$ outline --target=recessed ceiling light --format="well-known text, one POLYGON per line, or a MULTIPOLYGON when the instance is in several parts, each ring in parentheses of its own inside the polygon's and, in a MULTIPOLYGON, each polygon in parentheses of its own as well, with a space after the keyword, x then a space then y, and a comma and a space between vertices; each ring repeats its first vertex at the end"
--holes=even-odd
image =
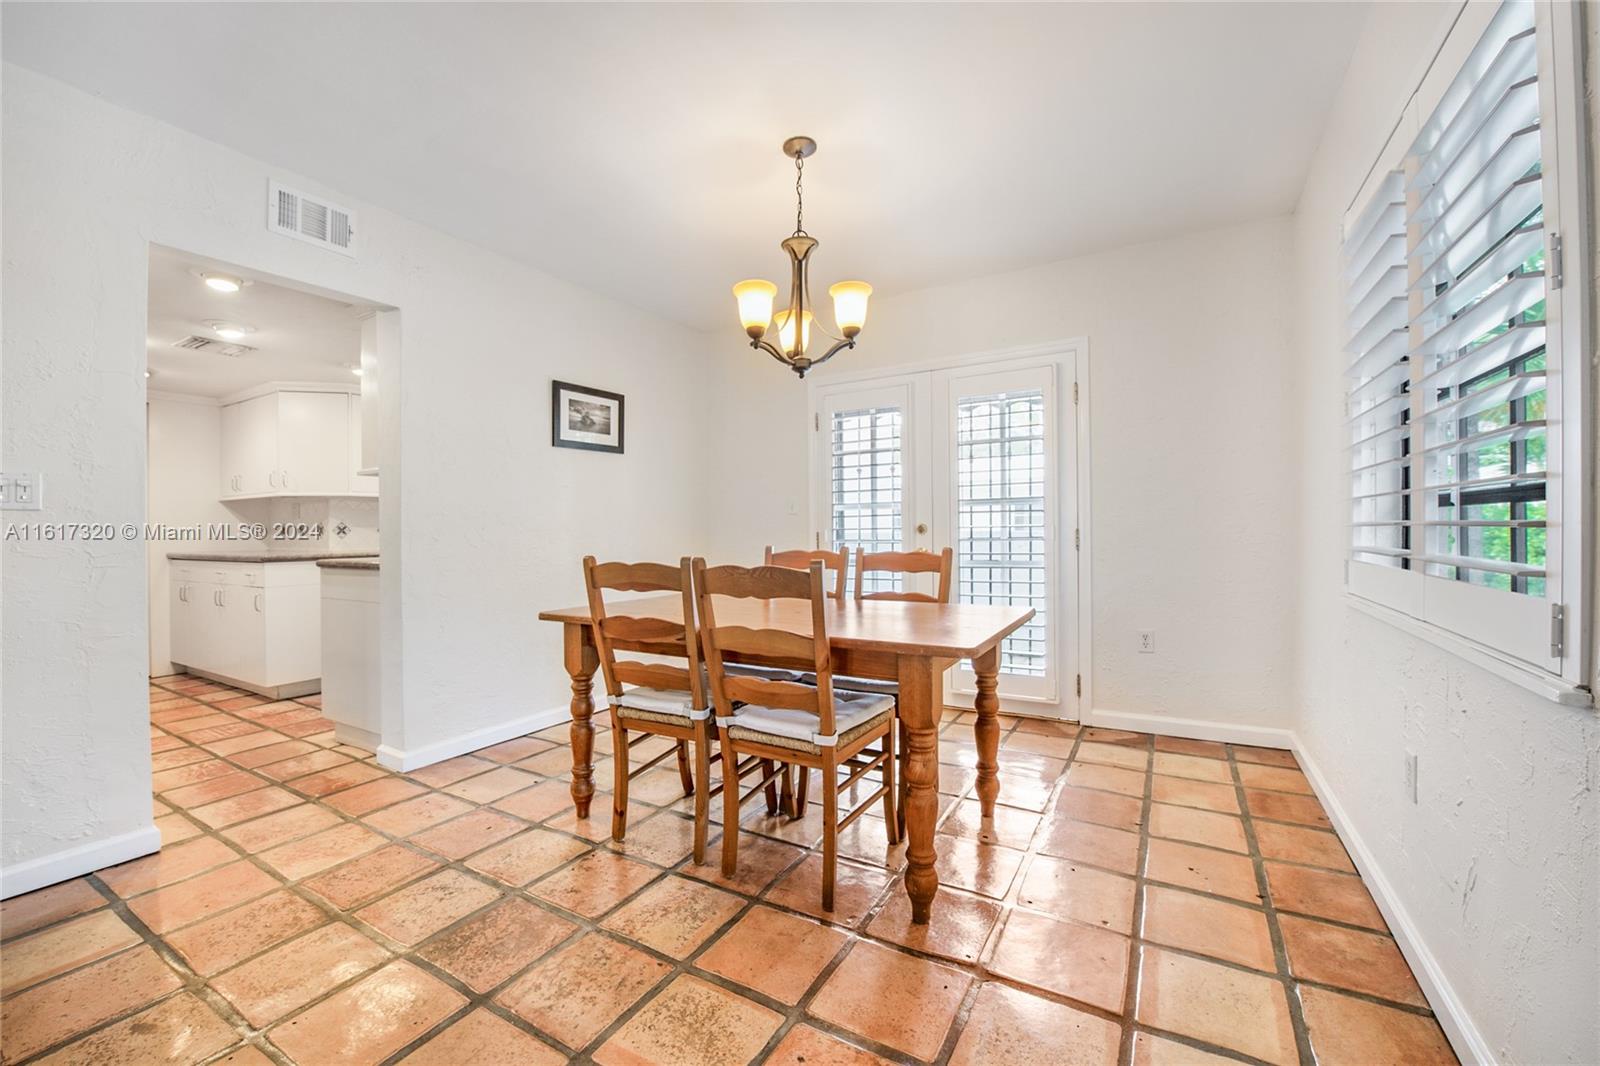
POLYGON ((219 337, 229 341, 238 341, 255 332, 255 326, 226 322, 210 321, 206 323, 219 337))
POLYGON ((244 280, 227 275, 214 273, 203 273, 201 276, 204 283, 209 289, 221 293, 237 293, 244 287, 244 280))

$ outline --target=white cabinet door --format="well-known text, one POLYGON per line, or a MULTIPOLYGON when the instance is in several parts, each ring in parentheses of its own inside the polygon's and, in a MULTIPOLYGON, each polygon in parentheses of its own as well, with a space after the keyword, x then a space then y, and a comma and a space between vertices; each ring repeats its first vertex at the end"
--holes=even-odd
POLYGON ((275 491, 295 495, 344 495, 350 491, 349 393, 282 392, 277 394, 278 468, 275 491))
POLYGON ((221 597, 221 624, 218 629, 225 635, 229 668, 223 672, 227 676, 251 683, 261 684, 266 682, 266 647, 265 592, 263 588, 241 585, 223 586, 221 597))
POLYGON ((276 395, 267 395, 225 406, 222 410, 222 488, 224 496, 260 495, 277 491, 278 474, 278 404, 276 395))
POLYGON ((363 444, 362 397, 353 393, 349 398, 350 482, 351 494, 365 496, 377 496, 379 489, 378 476, 361 474, 356 471, 362 468, 363 444))
POLYGON ((200 630, 198 620, 200 616, 200 605, 194 602, 193 595, 195 587, 192 582, 175 580, 170 583, 169 609, 170 635, 170 661, 187 666, 201 666, 196 657, 198 651, 197 640, 200 630))

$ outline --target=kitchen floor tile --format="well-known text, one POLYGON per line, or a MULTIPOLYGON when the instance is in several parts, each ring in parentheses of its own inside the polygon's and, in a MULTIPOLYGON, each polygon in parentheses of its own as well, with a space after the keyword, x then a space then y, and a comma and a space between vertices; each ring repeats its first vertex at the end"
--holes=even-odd
POLYGON ((468 1002, 463 996, 407 961, 397 960, 267 1032, 268 1039, 299 1063, 335 1063, 362 1066, 378 1063, 425 1033, 468 1002))
POLYGON ((743 1066, 753 1060, 784 1021, 782 1015, 735 993, 685 973, 673 981, 636 1014, 594 1053, 594 1061, 601 1066, 631 1066, 642 1063, 684 1062, 704 1066, 743 1066))
POLYGON ((526 900, 513 898, 488 909, 430 941, 418 950, 418 955, 445 970, 476 992, 485 994, 578 931, 577 925, 526 900))
POLYGON ((1276 979, 1146 945, 1141 952, 1136 1014, 1138 1022, 1228 1048, 1271 1062, 1287 1066, 1299 1061, 1285 989, 1276 979))
POLYGON ((592 933, 540 962, 495 997, 497 1003, 571 1047, 581 1050, 671 971, 671 967, 644 952, 599 933, 592 933))
POLYGON ((786 1004, 795 1006, 849 939, 842 931, 805 918, 759 905, 749 911, 696 960, 695 965, 786 1004))
POLYGON ((356 911, 354 915, 399 944, 412 946, 448 925, 500 898, 500 892, 481 881, 454 870, 447 869, 414 883, 356 911))
POLYGON ((1122 1029, 1112 1021, 993 982, 982 985, 965 1027, 949 1061, 950 1066, 986 1066, 999 1063, 1008 1066, 1054 1066, 1066 1062, 1081 1066, 1116 1066, 1122 1029))
POLYGON ((1009 914, 987 968, 1000 977, 1114 1012, 1122 1011, 1128 966, 1129 939, 1108 930, 1054 918, 1019 909, 1009 914))
POLYGON ((973 978, 960 970, 892 950, 867 941, 858 941, 810 1002, 808 1012, 826 1022, 919 1059, 932 1059, 937 1053, 973 978))

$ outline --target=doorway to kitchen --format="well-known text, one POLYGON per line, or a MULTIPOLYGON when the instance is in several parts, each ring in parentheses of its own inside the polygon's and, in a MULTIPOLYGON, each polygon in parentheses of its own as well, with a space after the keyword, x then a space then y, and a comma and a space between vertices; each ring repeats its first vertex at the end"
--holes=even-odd
POLYGON ((207 258, 153 245, 150 249, 146 353, 148 615, 151 678, 236 688, 261 704, 303 699, 278 711, 283 741, 328 718, 341 742, 376 748, 380 732, 379 515, 377 380, 380 347, 398 342, 398 312, 366 301, 331 294, 207 258))

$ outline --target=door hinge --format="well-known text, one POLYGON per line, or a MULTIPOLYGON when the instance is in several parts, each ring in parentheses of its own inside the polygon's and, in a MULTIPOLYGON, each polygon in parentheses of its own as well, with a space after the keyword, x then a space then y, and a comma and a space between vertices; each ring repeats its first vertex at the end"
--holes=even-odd
POLYGON ((1073 401, 1075 405, 1079 403, 1079 386, 1078 382, 1074 381, 1073 386, 1073 401))
POLYGON ((1548 244, 1547 265, 1548 285, 1551 290, 1562 288, 1563 283, 1563 239, 1559 233, 1551 233, 1548 244))
POLYGON ((814 431, 820 432, 820 413, 814 413, 814 431))
POLYGON ((1555 658, 1562 658, 1564 651, 1564 607, 1560 604, 1551 604, 1551 630, 1550 657, 1555 658))
POLYGON ((1074 544, 1075 550, 1081 550, 1081 529, 1075 528, 1074 535, 1074 544))
POLYGON ((1082 697, 1082 679, 1081 674, 1076 675, 1075 690, 1078 697, 1082 697))

